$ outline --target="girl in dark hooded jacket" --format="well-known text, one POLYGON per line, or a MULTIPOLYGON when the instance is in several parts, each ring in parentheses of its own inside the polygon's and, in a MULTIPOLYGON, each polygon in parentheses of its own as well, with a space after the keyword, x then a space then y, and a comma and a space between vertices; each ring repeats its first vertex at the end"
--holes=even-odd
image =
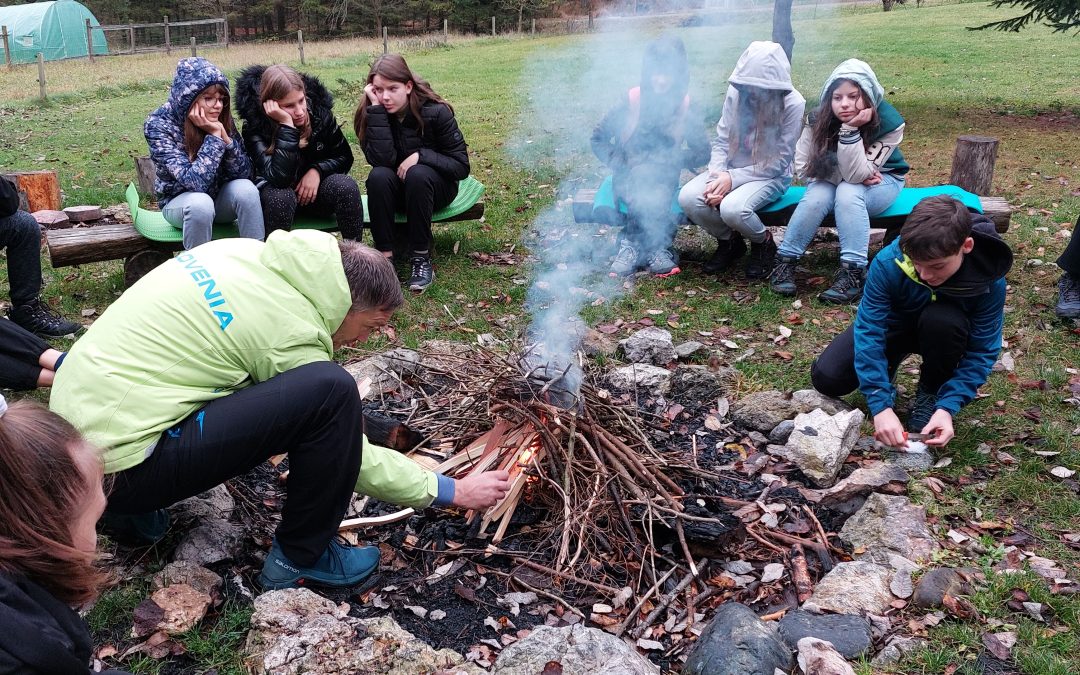
POLYGON ((190 57, 179 62, 167 102, 148 116, 144 124, 144 133, 156 170, 155 189, 162 214, 169 223, 183 231, 183 247, 189 249, 211 240, 213 223, 237 223, 240 236, 258 239, 264 238, 263 221, 257 191, 251 180, 251 164, 232 122, 228 80, 220 69, 202 57, 190 57))
POLYGON ((384 54, 374 62, 368 75, 363 97, 355 112, 354 127, 362 149, 372 168, 366 183, 370 222, 375 247, 389 258, 393 257, 393 231, 396 210, 405 210, 410 251, 411 276, 408 284, 411 291, 422 292, 434 281, 434 274, 430 259, 433 242, 431 220, 434 210, 449 205, 458 194, 458 182, 469 176, 470 168, 467 147, 450 105, 434 92, 430 84, 412 72, 399 54, 384 54))
POLYGON ((683 168, 695 168, 709 160, 709 148, 700 113, 691 103, 689 93, 689 68, 683 43, 678 37, 663 37, 647 45, 642 65, 641 85, 630 90, 625 99, 609 112, 593 131, 591 142, 594 154, 612 169, 613 188, 617 202, 625 203, 627 211, 620 249, 611 266, 611 275, 626 275, 643 267, 657 276, 668 276, 680 272, 671 249, 676 223, 672 205, 679 188, 679 177, 683 168))
MULTIPOLYGON (((17 673, 21 675, 89 675, 92 645, 86 624, 72 608, 93 599, 107 577, 93 565, 96 555, 96 523, 107 504, 102 485, 103 469, 98 450, 87 444, 73 427, 57 415, 33 403, 16 402, 8 409, 5 399, 0 400, 0 518, 0 673, 17 673)), ((125 675, 121 671, 107 670, 108 675, 125 675)))
POLYGON ((318 79, 284 65, 260 66, 247 67, 237 80, 237 110, 243 122, 242 136, 254 167, 255 181, 259 190, 267 234, 278 229, 290 230, 297 210, 321 217, 335 215, 344 239, 360 240, 362 231, 363 211, 358 184, 348 173, 353 163, 353 154, 333 114, 333 97, 318 79))

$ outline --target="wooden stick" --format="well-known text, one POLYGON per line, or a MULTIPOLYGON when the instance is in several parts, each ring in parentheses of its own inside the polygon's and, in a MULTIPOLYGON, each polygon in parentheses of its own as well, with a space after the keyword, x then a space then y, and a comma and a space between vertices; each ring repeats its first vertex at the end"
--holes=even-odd
POLYGON ((818 556, 824 571, 827 572, 831 570, 834 563, 826 547, 816 541, 808 540, 778 532, 774 530, 765 530, 763 534, 790 545, 799 544, 815 551, 818 556))
POLYGON ((756 531, 751 525, 747 525, 745 529, 748 534, 760 543, 776 553, 783 554, 785 550, 777 546, 766 540, 760 535, 756 531))
POLYGON ((648 599, 652 597, 660 588, 679 568, 673 567, 666 573, 644 594, 642 594, 637 603, 620 624, 614 634, 616 637, 620 637, 637 618, 638 613, 648 599))
POLYGON ((551 575, 566 579, 585 586, 599 590, 610 595, 614 595, 619 593, 620 589, 584 579, 570 573, 559 571, 520 557, 512 555, 496 548, 493 552, 502 555, 507 555, 514 562, 551 575))
POLYGON ((764 615, 757 617, 762 621, 775 621, 781 619, 787 613, 788 609, 786 608, 764 615))
POLYGON ((371 517, 363 517, 343 520, 339 526, 338 531, 342 532, 365 528, 366 527, 375 527, 395 523, 409 518, 415 514, 415 510, 411 508, 407 508, 394 513, 381 516, 371 517))
POLYGON ((813 586, 810 577, 807 562, 801 545, 795 543, 790 550, 789 560, 793 583, 795 587, 798 601, 800 605, 807 601, 813 595, 813 586))
MULTIPOLYGON (((645 620, 638 625, 631 634, 635 639, 642 637, 641 636, 680 593, 696 578, 696 574, 690 573, 683 578, 673 591, 661 597, 660 602, 646 618, 645 620)), ((694 567, 701 568, 708 562, 708 558, 702 558, 701 561, 694 567)))

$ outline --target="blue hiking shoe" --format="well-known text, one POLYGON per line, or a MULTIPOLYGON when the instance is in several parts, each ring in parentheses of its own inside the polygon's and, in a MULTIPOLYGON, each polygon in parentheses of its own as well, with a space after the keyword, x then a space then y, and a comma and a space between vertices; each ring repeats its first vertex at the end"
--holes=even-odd
POLYGON ((920 386, 917 390, 914 401, 909 415, 908 428, 910 432, 917 433, 921 433, 923 429, 929 422, 931 418, 937 409, 938 397, 936 393, 932 393, 927 391, 920 386))
POLYGON ((258 580, 264 591, 305 586, 311 584, 334 587, 350 587, 358 584, 377 569, 380 557, 379 548, 370 546, 362 547, 350 547, 333 539, 323 554, 311 567, 300 567, 296 565, 285 556, 275 538, 258 580))

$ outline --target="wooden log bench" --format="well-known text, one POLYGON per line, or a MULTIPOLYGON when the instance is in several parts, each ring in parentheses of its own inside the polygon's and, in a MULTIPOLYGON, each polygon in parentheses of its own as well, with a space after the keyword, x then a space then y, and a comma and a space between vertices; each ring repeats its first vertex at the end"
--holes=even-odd
MULTIPOLYGON (((182 230, 169 226, 163 227, 160 212, 139 208, 139 194, 134 184, 129 184, 126 195, 135 224, 105 224, 96 226, 49 230, 45 232, 51 264, 54 268, 120 259, 124 259, 125 284, 129 286, 155 267, 182 249, 182 230)), ((482 197, 485 186, 472 176, 460 183, 458 198, 450 206, 435 212, 433 222, 443 222, 476 220, 483 216, 485 207, 482 197)), ((318 229, 326 231, 337 231, 337 220, 299 217, 293 225, 294 229, 318 229)), ((214 238, 236 236, 236 225, 215 225, 214 238)), ((362 198, 366 223, 368 216, 365 194, 362 198)), ((397 214, 397 222, 405 222, 405 214, 397 214)))
MULTIPOLYGON (((886 229, 886 242, 897 234, 912 206, 920 199, 936 192, 950 193, 973 208, 981 211, 994 222, 996 230, 1000 233, 1006 232, 1010 225, 1012 209, 1005 198, 987 195, 991 187, 998 143, 997 139, 981 136, 960 136, 957 140, 950 177, 950 185, 921 188, 905 188, 895 204, 882 214, 870 219, 871 227, 886 229)), ((572 202, 573 216, 577 223, 597 222, 613 225, 620 224, 622 209, 616 210, 610 196, 610 178, 597 189, 582 188, 576 192, 572 202)), ((786 226, 804 188, 792 186, 783 198, 757 212, 766 226, 786 226)), ((831 213, 822 223, 822 227, 836 227, 831 213)), ((674 204, 673 211, 684 223, 688 222, 681 210, 674 204)))

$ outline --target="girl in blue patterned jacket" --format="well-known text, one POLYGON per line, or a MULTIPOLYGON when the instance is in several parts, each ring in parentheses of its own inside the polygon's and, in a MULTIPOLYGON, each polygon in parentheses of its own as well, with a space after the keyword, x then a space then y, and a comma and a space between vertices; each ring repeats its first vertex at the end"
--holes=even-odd
POLYGON ((259 194, 251 180, 252 166, 233 123, 230 111, 229 83, 222 71, 205 59, 193 57, 180 60, 167 102, 148 116, 144 126, 144 132, 156 170, 155 190, 163 216, 175 227, 183 230, 183 248, 189 249, 211 240, 213 223, 237 223, 240 236, 262 240, 264 236, 263 220, 259 194))

